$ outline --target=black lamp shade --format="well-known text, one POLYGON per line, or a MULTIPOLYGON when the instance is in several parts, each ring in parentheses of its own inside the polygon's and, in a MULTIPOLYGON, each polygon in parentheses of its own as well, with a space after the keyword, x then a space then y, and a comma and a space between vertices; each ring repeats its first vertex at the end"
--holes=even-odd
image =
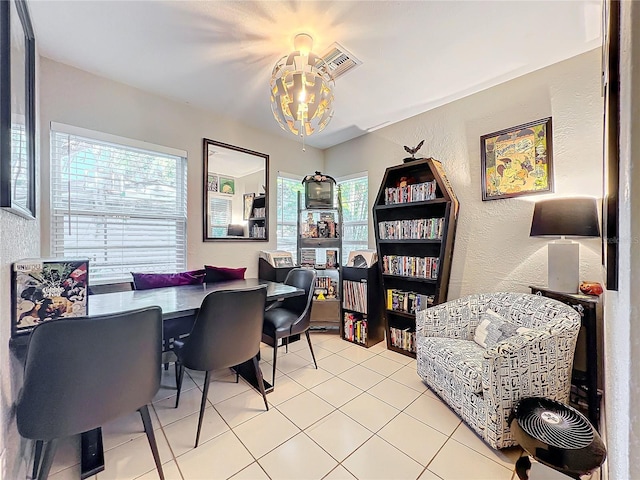
POLYGON ((531 227, 530 236, 569 236, 600 237, 596 198, 560 198, 540 201, 535 204, 531 227))

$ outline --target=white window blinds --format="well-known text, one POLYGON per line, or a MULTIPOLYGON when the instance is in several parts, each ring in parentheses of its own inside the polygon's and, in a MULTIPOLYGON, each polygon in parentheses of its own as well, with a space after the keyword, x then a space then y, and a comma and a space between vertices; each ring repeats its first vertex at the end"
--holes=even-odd
MULTIPOLYGON (((51 248, 53 257, 90 258, 90 284, 131 280, 130 272, 176 272, 186 269, 186 155, 167 154, 165 147, 158 147, 157 151, 146 143, 145 149, 56 130, 52 124, 51 141, 51 248)), ((104 136, 94 131, 96 137, 104 136)))
POLYGON ((232 202, 230 199, 217 197, 210 194, 209 197, 209 212, 211 212, 209 224, 211 230, 208 234, 212 237, 222 237, 227 235, 227 230, 232 218, 232 202))
POLYGON ((279 175, 277 179, 277 208, 278 212, 277 219, 277 249, 292 252, 293 260, 297 265, 297 226, 298 192, 304 192, 304 188, 300 179, 296 179, 285 176, 279 175))
POLYGON ((369 211, 368 192, 368 178, 367 171, 348 178, 336 180, 340 187, 343 219, 342 264, 345 265, 347 261, 349 253, 354 250, 368 249, 368 215, 369 211))

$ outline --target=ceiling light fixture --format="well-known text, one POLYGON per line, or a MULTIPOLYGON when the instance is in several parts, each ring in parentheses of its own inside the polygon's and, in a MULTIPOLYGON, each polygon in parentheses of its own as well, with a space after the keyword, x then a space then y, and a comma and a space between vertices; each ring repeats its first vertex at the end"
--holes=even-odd
POLYGON ((295 36, 293 52, 281 58, 275 65, 273 70, 270 84, 271 90, 271 105, 274 116, 282 128, 302 137, 304 150, 304 137, 322 131, 330 121, 333 115, 333 94, 334 80, 325 61, 320 57, 312 53, 313 40, 310 35, 303 33, 295 36))

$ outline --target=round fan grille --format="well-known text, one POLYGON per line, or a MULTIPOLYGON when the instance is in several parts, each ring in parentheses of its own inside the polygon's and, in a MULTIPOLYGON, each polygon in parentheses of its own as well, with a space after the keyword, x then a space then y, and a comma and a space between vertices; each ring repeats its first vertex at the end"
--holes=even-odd
POLYGON ((525 411, 518 418, 518 423, 524 431, 533 437, 554 447, 565 449, 581 449, 590 445, 594 438, 592 426, 585 417, 574 409, 552 401, 548 401, 525 411))

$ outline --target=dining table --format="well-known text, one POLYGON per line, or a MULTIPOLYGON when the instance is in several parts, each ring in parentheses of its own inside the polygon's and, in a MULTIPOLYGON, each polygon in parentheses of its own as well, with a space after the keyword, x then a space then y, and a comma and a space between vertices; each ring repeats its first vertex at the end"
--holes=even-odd
MULTIPOLYGON (((133 290, 91 295, 87 299, 87 316, 97 316, 123 312, 158 305, 162 310, 162 315, 164 323, 182 319, 194 319, 205 297, 210 293, 227 290, 239 290, 263 285, 267 285, 267 304, 287 298, 304 294, 304 290, 281 283, 253 278, 249 278, 194 285, 175 286, 143 290, 133 290)), ((104 470, 104 456, 101 427, 81 434, 81 478, 84 479, 104 470)), ((254 388, 258 388, 257 379, 251 362, 234 367, 254 388)), ((28 336, 12 339, 10 345, 18 356, 26 355, 26 346, 28 342, 28 336)), ((266 393, 273 391, 273 386, 263 380, 266 393)))

